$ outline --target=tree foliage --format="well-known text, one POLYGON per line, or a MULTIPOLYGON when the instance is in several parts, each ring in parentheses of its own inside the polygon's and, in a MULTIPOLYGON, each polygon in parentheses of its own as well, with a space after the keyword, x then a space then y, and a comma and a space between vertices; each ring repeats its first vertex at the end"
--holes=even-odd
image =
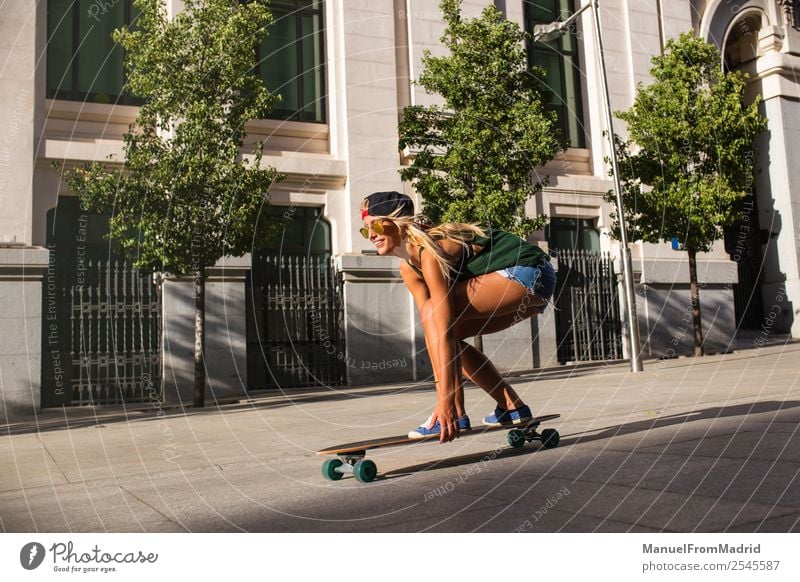
POLYGON ((110 213, 109 234, 138 269, 194 275, 195 320, 194 367, 194 406, 205 405, 205 269, 226 255, 239 256, 264 246, 281 225, 266 220, 265 207, 271 185, 279 176, 273 167, 262 167, 262 143, 256 143, 251 156, 242 156, 247 121, 267 116, 275 99, 255 73, 256 53, 271 19, 266 0, 185 0, 183 10, 170 20, 162 0, 134 0, 140 14, 135 27, 116 30, 113 38, 125 49, 126 89, 144 102, 130 131, 124 135, 125 157, 121 166, 113 170, 98 162, 67 172, 67 181, 87 209, 110 213))
MULTIPOLYGON (((669 241, 676 237, 688 251, 707 251, 723 234, 722 228, 735 222, 740 216, 740 201, 751 195, 756 171, 753 150, 753 139, 766 128, 766 121, 758 112, 758 100, 748 106, 743 105, 746 77, 742 72, 723 72, 719 51, 690 32, 668 42, 665 53, 652 59, 652 84, 638 87, 635 102, 629 110, 615 115, 627 122, 630 140, 625 142, 615 135, 629 239, 650 242, 669 241)), ((619 236, 617 216, 613 211, 615 233, 619 236)), ((614 202, 614 194, 610 191, 606 200, 614 202)))
MULTIPOLYGON (((727 73, 722 70, 720 54, 716 48, 689 32, 669 41, 664 54, 653 58, 651 72, 654 82, 648 86, 639 85, 634 105, 627 111, 616 114, 628 124, 630 142, 615 136, 628 240, 656 242, 678 239, 688 254, 695 350, 696 355, 703 355, 703 335, 696 258, 698 251, 709 251, 714 242, 723 236, 723 228, 736 222, 742 215, 742 201, 752 195, 756 171, 752 140, 766 128, 766 121, 758 112, 759 100, 744 106, 746 76, 740 72, 727 73)), ((614 234, 619 237, 619 224, 616 212, 612 212, 614 234)), ((609 192, 606 200, 614 201, 613 192, 609 192)))
POLYGON ((275 99, 253 71, 257 51, 271 17, 265 0, 240 3, 235 0, 185 0, 185 9, 169 20, 161 0, 134 0, 141 13, 134 26, 116 30, 113 38, 125 48, 126 90, 144 102, 130 131, 124 135, 125 158, 121 167, 111 168, 98 162, 67 172, 68 184, 89 210, 111 213, 110 238, 117 241, 136 267, 145 270, 159 269, 178 274, 192 273, 212 265, 223 255, 237 256, 264 245, 278 228, 265 219, 264 209, 271 184, 280 177, 272 167, 262 167, 262 144, 256 144, 251 156, 241 156, 247 120, 266 117, 275 99))
POLYGON ((406 107, 399 128, 401 149, 409 148, 415 155, 411 164, 401 170, 401 177, 414 183, 424 202, 423 213, 433 222, 477 222, 509 230, 523 236, 543 226, 546 218, 533 219, 525 216, 524 203, 546 186, 546 178, 532 180, 533 172, 552 158, 561 149, 554 127, 554 115, 545 111, 535 74, 543 77, 541 69, 529 71, 525 49, 526 35, 516 23, 510 22, 493 6, 486 7, 479 18, 461 19, 461 0, 442 0, 440 7, 447 26, 441 41, 450 53, 445 56, 434 56, 427 50, 422 60, 424 70, 417 81, 428 93, 441 95, 444 105, 406 107))

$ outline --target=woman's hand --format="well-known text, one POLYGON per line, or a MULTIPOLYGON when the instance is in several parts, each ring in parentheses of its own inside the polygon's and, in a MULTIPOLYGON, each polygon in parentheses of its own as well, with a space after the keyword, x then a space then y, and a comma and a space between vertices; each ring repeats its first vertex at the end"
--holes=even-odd
POLYGON ((451 403, 441 399, 435 410, 431 419, 430 428, 438 421, 440 425, 440 443, 444 443, 449 442, 459 437, 460 433, 458 423, 458 416, 454 401, 451 397, 451 403))

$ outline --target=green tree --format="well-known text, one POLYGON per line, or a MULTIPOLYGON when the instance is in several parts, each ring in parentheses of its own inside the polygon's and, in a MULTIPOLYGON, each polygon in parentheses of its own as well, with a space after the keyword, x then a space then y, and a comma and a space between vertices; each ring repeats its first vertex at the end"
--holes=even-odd
POLYGON ((461 0, 441 0, 440 7, 447 26, 441 41, 450 53, 445 56, 434 56, 427 50, 422 59, 424 69, 417 82, 430 94, 437 94, 443 98, 443 105, 406 107, 399 128, 401 149, 409 148, 415 155, 411 164, 401 170, 402 180, 413 181, 424 202, 423 213, 433 222, 457 221, 483 223, 524 236, 544 225, 546 217, 534 219, 525 216, 524 203, 546 186, 546 178, 533 180, 534 170, 552 159, 561 148, 556 134, 553 114, 545 111, 536 75, 544 76, 542 69, 529 70, 525 49, 526 35, 517 24, 509 21, 493 6, 486 7, 479 18, 461 19, 461 0))
MULTIPOLYGON (((716 48, 689 32, 669 41, 664 54, 653 57, 651 74, 655 82, 647 86, 639 85, 634 104, 629 110, 615 114, 627 123, 630 141, 615 137, 628 239, 656 243, 677 238, 688 255, 696 355, 702 355, 703 340, 696 261, 697 253, 710 250, 714 242, 723 236, 723 227, 731 225, 741 217, 741 202, 751 195, 756 171, 753 150, 753 139, 766 129, 766 121, 758 111, 759 99, 747 107, 744 103, 746 76, 741 72, 723 72, 720 53, 716 48)), ((617 238, 620 230, 616 213, 612 212, 617 238)), ((613 192, 608 192, 607 201, 614 202, 613 192)))
POLYGON ((125 27, 114 32, 114 39, 124 47, 128 92, 144 100, 134 123, 124 137, 125 161, 113 168, 97 162, 65 173, 70 189, 79 195, 86 209, 111 213, 109 238, 116 241, 138 270, 160 270, 179 275, 194 275, 195 316, 195 406, 205 405, 205 270, 225 255, 238 256, 266 244, 279 226, 266 220, 264 209, 271 184, 280 177, 272 167, 262 166, 262 144, 257 143, 251 155, 242 155, 246 121, 265 117, 276 99, 253 72, 257 48, 271 19, 266 0, 255 0, 245 3, 234 0, 185 0, 185 8, 170 20, 161 0, 135 0, 141 14, 133 28, 125 27))

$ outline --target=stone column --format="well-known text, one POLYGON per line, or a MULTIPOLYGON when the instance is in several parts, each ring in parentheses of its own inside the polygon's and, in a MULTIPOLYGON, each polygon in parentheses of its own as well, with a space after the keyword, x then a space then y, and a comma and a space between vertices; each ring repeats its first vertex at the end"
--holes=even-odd
POLYGON ((800 91, 797 80, 800 69, 800 32, 792 27, 765 27, 759 31, 759 48, 762 54, 757 61, 752 89, 758 89, 763 98, 762 113, 768 120, 768 130, 757 140, 758 165, 759 171, 757 186, 760 232, 764 250, 762 301, 764 317, 763 334, 790 333, 793 338, 800 338, 800 318, 797 314, 800 303, 800 234, 800 178, 795 169, 798 149, 800 145, 800 91))
MULTIPOLYGON (((3 5, 0 19, 0 78, 0 209, 0 334, 0 419, 34 414, 41 404, 42 310, 42 283, 48 262, 48 251, 31 248, 32 183, 34 167, 34 135, 37 4, 24 0, 7 0, 3 5)), ((43 3, 39 10, 40 17, 45 8, 43 3)))
POLYGON ((34 148, 35 72, 36 62, 35 39, 36 5, 24 0, 9 0, 3 4, 0 20, 0 63, 4 64, 0 69, 0 178, 0 243, 31 244, 31 231, 32 185, 34 165, 34 148))
POLYGON ((771 317, 770 326, 774 332, 789 333, 796 338, 800 337, 800 319, 795 314, 800 304, 800 239, 797 233, 800 228, 800 216, 797 209, 800 202, 800 181, 792 170, 792 154, 800 144, 800 139, 796 137, 800 130, 797 117, 800 113, 800 108, 797 103, 782 96, 776 96, 764 101, 763 112, 768 119, 768 135, 759 140, 759 164, 761 171, 758 180, 759 225, 764 251, 764 261, 762 295, 762 305, 765 318, 771 317))

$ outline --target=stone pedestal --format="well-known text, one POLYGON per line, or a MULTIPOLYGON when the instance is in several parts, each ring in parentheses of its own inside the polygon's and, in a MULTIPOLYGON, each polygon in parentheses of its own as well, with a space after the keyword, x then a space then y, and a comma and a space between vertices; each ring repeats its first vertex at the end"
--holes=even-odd
POLYGON ((337 268, 343 273, 344 282, 345 336, 348 385, 358 385, 421 380, 430 375, 430 362, 425 349, 424 337, 411 296, 400 277, 398 259, 373 255, 354 255, 348 254, 337 257, 337 268))
MULTIPOLYGON (((688 282, 688 260, 645 261, 643 273, 635 273, 634 279, 641 282, 636 286, 637 313, 643 358, 667 358, 694 354, 693 316, 690 286, 688 282)), ((724 353, 733 349, 736 332, 736 319, 733 286, 738 280, 736 263, 732 261, 716 260, 698 260, 698 281, 705 354, 724 353)))
MULTIPOLYGON (((247 373, 245 277, 250 267, 250 255, 237 258, 226 257, 207 271, 206 290, 205 341, 206 383, 205 399, 207 407, 219 401, 246 396, 247 373)), ((163 385, 165 402, 187 405, 192 404, 194 391, 194 299, 192 278, 172 278, 165 279, 162 290, 163 336, 163 385)))
POLYGON ((17 246, 13 247, 0 247, 0 386, 2 390, 0 397, 0 419, 10 420, 17 417, 32 416, 39 410, 41 403, 41 379, 42 357, 48 357, 49 352, 42 353, 42 326, 46 324, 46 318, 43 312, 42 292, 44 280, 48 265, 49 254, 46 249, 17 246))

